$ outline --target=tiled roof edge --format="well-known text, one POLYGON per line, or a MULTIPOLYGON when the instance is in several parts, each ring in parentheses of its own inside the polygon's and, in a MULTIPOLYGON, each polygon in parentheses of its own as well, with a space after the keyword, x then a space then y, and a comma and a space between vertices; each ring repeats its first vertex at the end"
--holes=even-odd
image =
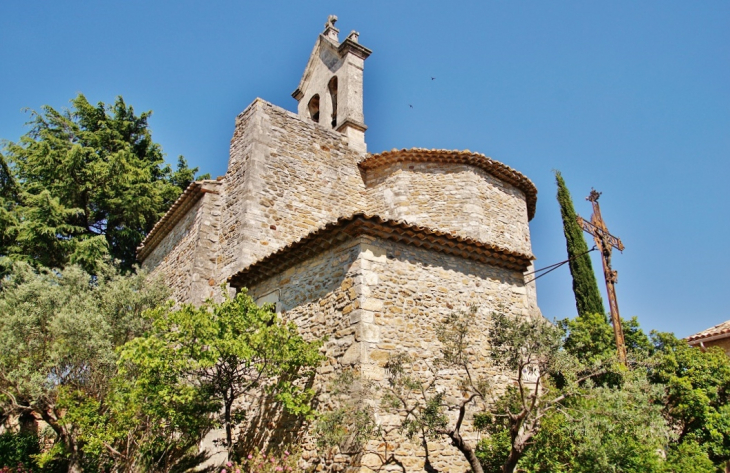
POLYGON ((216 186, 220 184, 220 181, 214 180, 202 180, 191 183, 156 224, 137 248, 137 257, 138 261, 142 262, 162 240, 196 202, 207 192, 217 192, 205 189, 204 185, 209 184, 216 186))
POLYGON ((729 320, 710 328, 692 335, 685 338, 686 341, 690 342, 703 340, 709 338, 727 334, 730 338, 730 320, 729 320))
POLYGON ((534 256, 512 251, 475 240, 394 220, 383 219, 379 216, 360 213, 347 217, 343 217, 282 248, 233 275, 228 280, 230 284, 236 287, 250 286, 262 280, 275 275, 294 265, 352 238, 362 235, 368 235, 429 249, 522 272, 526 271, 534 256))
POLYGON ((417 148, 394 150, 369 155, 358 163, 361 169, 366 170, 373 169, 389 163, 406 161, 437 162, 467 164, 477 166, 495 177, 516 187, 525 193, 528 213, 528 220, 532 220, 535 214, 537 198, 537 188, 531 180, 519 172, 500 162, 492 159, 480 153, 473 152, 469 150, 448 150, 417 148))

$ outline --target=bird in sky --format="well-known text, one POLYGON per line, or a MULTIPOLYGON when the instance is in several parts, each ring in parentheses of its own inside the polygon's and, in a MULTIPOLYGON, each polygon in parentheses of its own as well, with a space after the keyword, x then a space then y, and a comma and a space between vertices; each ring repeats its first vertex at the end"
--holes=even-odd
POLYGON ((409 106, 412 110, 413 106, 413 105, 409 104, 409 106))
POLYGON ((431 80, 435 80, 435 77, 431 77, 431 80))

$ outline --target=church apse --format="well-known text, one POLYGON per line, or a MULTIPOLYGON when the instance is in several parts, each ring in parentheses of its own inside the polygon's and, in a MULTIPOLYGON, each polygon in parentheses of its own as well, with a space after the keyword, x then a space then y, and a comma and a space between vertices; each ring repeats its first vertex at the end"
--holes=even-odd
MULTIPOLYGON (((404 149, 372 154, 367 152, 363 106, 363 67, 371 52, 359 43, 359 34, 353 31, 340 43, 334 16, 330 16, 316 42, 294 95, 297 111, 289 111, 258 98, 236 117, 227 173, 215 181, 195 182, 162 219, 138 250, 139 261, 154 276, 163 275, 178 302, 202 303, 206 298, 221 299, 218 288, 227 283, 231 293, 246 287, 257 300, 275 301, 283 317, 294 322, 306 338, 328 337, 325 347, 328 358, 314 380, 316 389, 326 392, 328 380, 345 368, 355 368, 375 383, 383 382, 387 357, 403 350, 424 364, 438 355, 439 345, 434 333, 435 323, 452 310, 478 306, 478 330, 488 331, 492 311, 498 309, 515 317, 540 317, 534 285, 525 281, 533 260, 528 224, 536 211, 537 189, 527 177, 503 163, 471 151, 404 149)), ((448 441, 441 440, 429 461, 442 471, 465 471, 465 461, 448 441)), ((394 434, 406 471, 422 471, 424 460, 421 444, 407 442, 394 434)), ((307 459, 316 458, 318 448, 310 432, 302 432, 307 459)), ((340 463, 364 461, 357 468, 375 467, 365 451, 361 457, 340 457, 340 463)), ((468 420, 462 432, 471 443, 478 438, 468 420)), ((447 380, 442 389, 457 395, 458 387, 447 380)), ((384 412, 378 411, 379 423, 395 422, 384 412)), ((495 373, 496 381, 506 383, 505 373, 495 373)), ((366 449, 377 450, 378 445, 369 444, 366 449)))

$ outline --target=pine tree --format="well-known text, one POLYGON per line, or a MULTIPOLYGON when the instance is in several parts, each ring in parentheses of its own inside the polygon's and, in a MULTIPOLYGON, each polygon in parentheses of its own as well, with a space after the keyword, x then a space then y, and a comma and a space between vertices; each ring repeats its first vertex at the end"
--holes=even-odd
POLYGON ((560 205, 568 256, 570 259, 569 266, 572 278, 578 316, 597 313, 606 315, 588 252, 588 247, 583 236, 583 232, 576 220, 576 216, 571 197, 560 172, 555 172, 557 187, 557 199, 560 205))
POLYGON ((71 110, 58 111, 46 105, 41 112, 31 112, 31 130, 17 142, 5 142, 0 161, 0 274, 10 260, 27 262, 35 266, 62 268, 69 264, 78 264, 91 271, 105 258, 115 259, 124 270, 131 269, 136 261, 135 249, 159 219, 194 178, 197 168, 189 168, 184 158, 180 156, 176 172, 164 162, 164 155, 160 146, 153 142, 148 125, 149 111, 138 115, 119 96, 112 106, 101 102, 94 106, 81 94, 71 101, 71 110))

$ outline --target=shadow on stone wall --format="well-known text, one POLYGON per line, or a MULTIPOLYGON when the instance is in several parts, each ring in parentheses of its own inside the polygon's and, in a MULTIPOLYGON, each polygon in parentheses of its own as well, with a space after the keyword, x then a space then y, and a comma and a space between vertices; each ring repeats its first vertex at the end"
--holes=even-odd
MULTIPOLYGON (((247 414, 251 415, 239 425, 240 431, 234 446, 234 450, 239 457, 243 458, 257 450, 278 454, 299 444, 302 436, 308 427, 306 416, 288 413, 272 393, 257 398, 257 402, 247 407, 247 414)), ((314 384, 314 376, 310 376, 306 381, 305 387, 310 390, 314 384)))
POLYGON ((525 287, 525 278, 523 274, 515 270, 505 269, 469 260, 456 256, 439 253, 431 253, 426 250, 416 249, 400 243, 387 242, 387 247, 385 253, 387 260, 405 263, 411 266, 420 266, 429 271, 441 270, 452 271, 468 277, 475 277, 484 281, 491 280, 521 288, 525 287), (404 254, 403 249, 411 249, 417 251, 408 251, 404 254), (459 262, 459 264, 449 264, 449 262, 459 262))

